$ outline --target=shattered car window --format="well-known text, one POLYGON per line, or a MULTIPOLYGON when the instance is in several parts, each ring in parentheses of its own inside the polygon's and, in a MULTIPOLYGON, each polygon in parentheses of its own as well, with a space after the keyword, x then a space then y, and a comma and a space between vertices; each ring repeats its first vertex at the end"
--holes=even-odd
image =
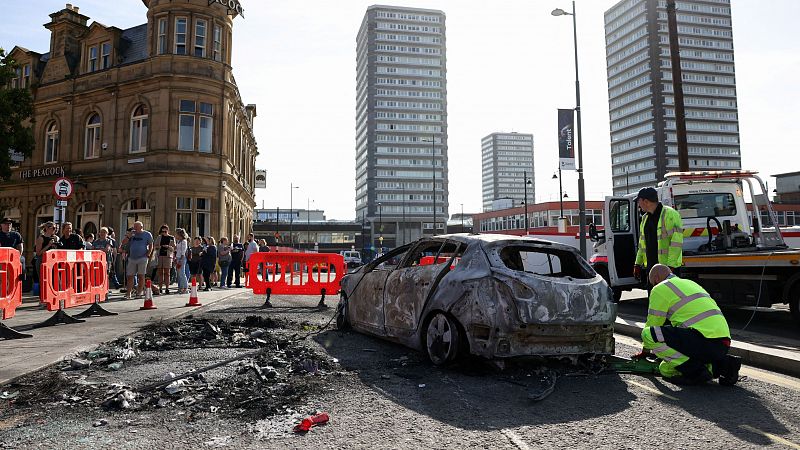
POLYGON ((508 246, 499 250, 500 258, 507 268, 537 275, 553 277, 570 277, 578 279, 592 279, 595 275, 594 271, 581 259, 571 252, 555 249, 524 246, 508 246))

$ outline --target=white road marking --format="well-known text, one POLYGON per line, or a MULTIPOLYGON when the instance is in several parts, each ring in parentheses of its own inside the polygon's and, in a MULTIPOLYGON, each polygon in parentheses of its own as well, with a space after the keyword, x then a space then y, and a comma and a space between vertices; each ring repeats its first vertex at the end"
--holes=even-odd
POLYGON ((800 449, 800 445, 794 443, 771 433, 765 432, 748 425, 740 425, 739 427, 744 429, 748 431, 756 433, 766 437, 776 443, 789 447, 796 449, 800 449))
POLYGON ((531 450, 531 447, 526 444, 518 434, 513 431, 509 429, 502 429, 501 432, 506 438, 520 450, 531 450))
POLYGON ((662 396, 675 401, 678 401, 678 398, 662 392, 656 389, 632 380, 624 380, 628 383, 655 394, 661 396, 662 396))

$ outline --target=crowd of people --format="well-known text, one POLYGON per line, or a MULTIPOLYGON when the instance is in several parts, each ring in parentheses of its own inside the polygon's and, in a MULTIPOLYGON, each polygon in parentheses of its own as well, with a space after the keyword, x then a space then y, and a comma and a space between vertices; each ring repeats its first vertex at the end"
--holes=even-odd
MULTIPOLYGON (((167 223, 161 226, 157 236, 146 230, 142 222, 137 221, 118 239, 112 227, 101 227, 96 237, 93 233, 82 234, 74 230, 71 222, 65 222, 58 228, 54 222, 46 222, 41 225, 34 246, 34 282, 38 282, 38 273, 44 253, 53 249, 76 250, 97 250, 105 252, 108 268, 109 288, 120 289, 127 299, 143 296, 146 279, 152 280, 153 295, 171 294, 170 287, 175 284, 180 295, 188 292, 190 279, 195 278, 205 292, 215 288, 240 288, 242 273, 253 253, 271 251, 264 240, 257 241, 251 232, 246 242, 240 242, 240 236, 234 235, 230 241, 227 237, 220 237, 218 242, 213 236, 191 236, 182 228, 176 228, 173 236, 167 223), (118 276, 118 269, 124 276, 124 287, 118 276)), ((4 217, 0 222, 0 247, 13 247, 22 253, 24 243, 21 235, 11 229, 12 221, 4 217)))

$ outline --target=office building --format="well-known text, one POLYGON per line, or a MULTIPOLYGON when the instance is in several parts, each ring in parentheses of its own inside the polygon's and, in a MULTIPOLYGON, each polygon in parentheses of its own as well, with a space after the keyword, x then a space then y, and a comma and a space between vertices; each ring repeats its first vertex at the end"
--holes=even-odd
MULTIPOLYGON (((614 195, 637 191, 642 187, 655 185, 663 179, 665 173, 678 170, 677 145, 666 4, 666 0, 622 0, 605 13, 606 50, 609 102, 613 187, 614 195)), ((730 0, 683 0, 676 3, 690 170, 737 170, 741 165, 730 0)))
POLYGON ((510 199, 512 205, 520 205, 524 202, 533 203, 535 196, 534 190, 533 135, 518 133, 493 133, 481 139, 482 169, 482 193, 483 211, 492 211, 492 201, 503 199, 510 199))
POLYGON ((367 10, 357 36, 356 178, 356 220, 366 225, 365 235, 373 236, 373 240, 364 247, 368 251, 394 247, 413 240, 425 234, 443 233, 448 216, 448 201, 445 15, 442 11, 389 6, 371 6, 367 10))

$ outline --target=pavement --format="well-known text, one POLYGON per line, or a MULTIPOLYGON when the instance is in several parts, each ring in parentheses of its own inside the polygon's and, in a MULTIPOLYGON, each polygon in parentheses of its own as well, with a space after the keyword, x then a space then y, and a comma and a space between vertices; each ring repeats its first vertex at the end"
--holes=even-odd
MULTIPOLYGON (((32 338, 9 340, 0 340, 0 386, 28 373, 36 371, 82 351, 90 350, 100 344, 135 332, 148 325, 190 314, 197 311, 198 307, 186 307, 190 294, 175 294, 155 296, 154 300, 157 310, 139 310, 143 303, 143 299, 126 300, 116 289, 102 305, 105 309, 119 315, 103 317, 92 317, 81 323, 30 329, 33 325, 43 322, 54 314, 39 306, 38 297, 26 295, 14 318, 3 321, 5 325, 27 334, 32 334, 32 338)), ((244 288, 233 288, 229 289, 217 289, 207 292, 200 290, 198 297, 202 305, 210 305, 237 294, 250 291, 244 288)), ((86 308, 80 307, 65 310, 71 315, 77 314, 86 308)))
MULTIPOLYGON (((771 316, 789 315, 788 311, 779 309, 760 308, 758 318, 767 324, 749 328, 751 320, 741 324, 736 316, 744 315, 752 318, 752 309, 741 309, 737 311, 724 310, 724 312, 731 328, 732 341, 730 354, 741 357, 744 364, 797 377, 800 377, 800 339, 794 323, 776 320, 771 316), (774 322, 775 326, 771 330, 767 327, 774 322)), ((641 341, 641 333, 643 329, 647 305, 644 291, 633 291, 623 295, 614 331, 641 341)))

